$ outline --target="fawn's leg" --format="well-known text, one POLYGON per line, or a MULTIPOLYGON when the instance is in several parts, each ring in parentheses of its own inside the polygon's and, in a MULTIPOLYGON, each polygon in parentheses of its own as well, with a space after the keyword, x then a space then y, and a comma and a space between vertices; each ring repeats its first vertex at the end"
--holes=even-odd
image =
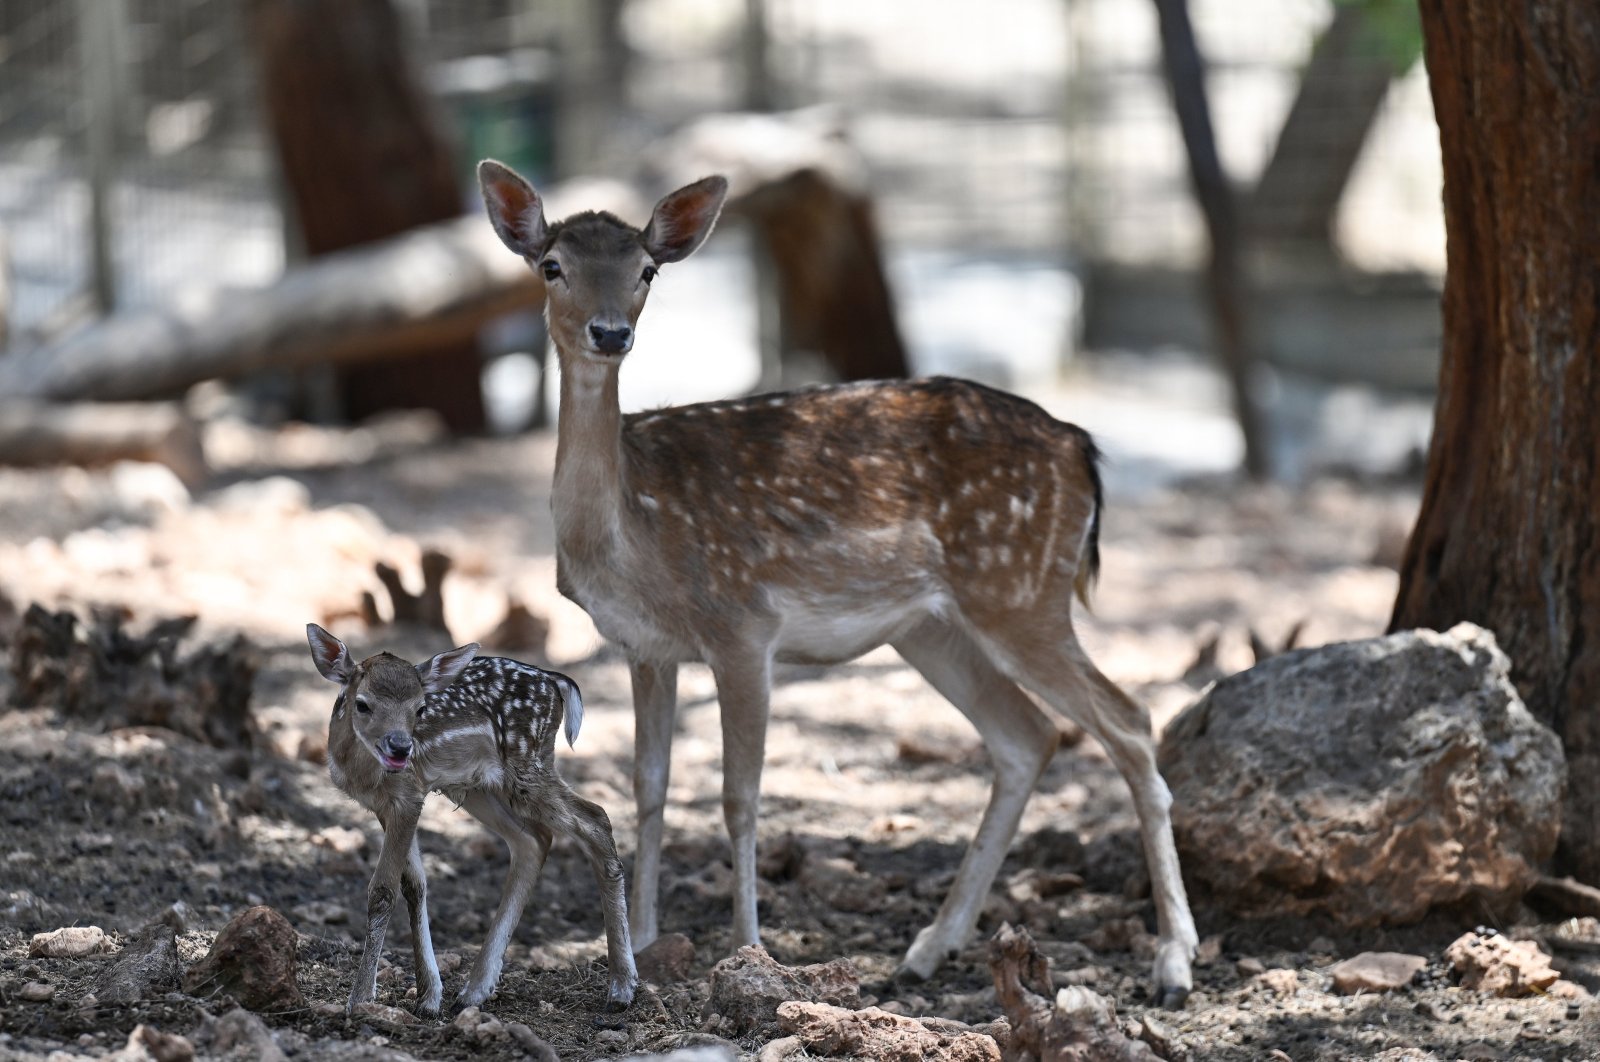
POLYGON ((892 643, 901 656, 972 722, 980 734, 993 764, 993 781, 989 803, 935 921, 920 932, 904 958, 901 968, 919 977, 927 977, 970 939, 989 889, 1003 861, 1033 787, 1056 750, 1060 734, 1055 724, 1019 687, 996 668, 968 634, 943 622, 927 621, 892 643))
POLYGON ((1099 741, 1131 790, 1139 820, 1142 842, 1150 873, 1160 939, 1153 970, 1155 997, 1162 1006, 1181 1006, 1192 988, 1191 962, 1198 940, 1183 884, 1170 824, 1171 793, 1157 770, 1148 712, 1095 667, 1069 629, 1046 647, 1036 640, 1018 650, 1024 675, 1017 676, 1059 711, 1078 722, 1099 741))
POLYGON ((408 904, 417 984, 417 1003, 419 1011, 428 1015, 437 1015, 442 995, 442 983, 432 943, 427 906, 427 888, 419 840, 413 831, 407 862, 402 872, 401 889, 408 904))
POLYGON ((670 757, 676 702, 677 664, 660 665, 634 662, 630 665, 635 713, 635 759, 633 780, 637 811, 637 840, 632 884, 631 935, 634 947, 644 948, 654 941, 658 934, 659 875, 665 803, 670 771, 670 757))
POLYGON ((511 853, 511 864, 488 935, 475 960, 466 982, 452 1006, 457 1010, 481 1004, 491 995, 501 974, 505 949, 536 884, 552 840, 549 830, 528 831, 519 817, 498 797, 480 790, 473 790, 462 805, 469 813, 506 842, 511 853))
POLYGON ((723 748, 723 809, 731 843, 733 870, 733 948, 760 942, 756 894, 756 843, 760 790, 769 708, 771 665, 770 653, 761 648, 710 662, 718 690, 723 748))
POLYGON ((376 977, 384 939, 403 871, 406 866, 413 843, 421 806, 420 800, 414 807, 403 805, 391 811, 387 820, 379 817, 384 829, 384 840, 368 892, 368 922, 366 938, 348 1004, 348 1009, 373 1000, 376 988, 376 977))
POLYGON ((541 796, 539 807, 528 812, 544 815, 549 826, 571 836, 589 860, 601 893, 603 919, 607 937, 609 978, 607 1002, 608 1009, 619 1010, 631 1005, 638 980, 630 937, 623 868, 615 846, 613 832, 607 814, 599 805, 576 794, 558 777, 541 796))

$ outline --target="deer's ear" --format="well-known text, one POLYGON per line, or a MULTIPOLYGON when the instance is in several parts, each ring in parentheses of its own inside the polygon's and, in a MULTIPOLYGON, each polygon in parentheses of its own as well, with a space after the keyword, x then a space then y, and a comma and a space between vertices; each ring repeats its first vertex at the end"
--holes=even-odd
POLYGON ((642 237, 646 251, 658 265, 684 260, 697 249, 710 234, 723 206, 728 190, 728 182, 723 176, 711 176, 684 187, 664 197, 656 206, 642 237))
POLYGON ((471 643, 439 654, 415 667, 422 684, 426 696, 442 691, 457 680, 476 655, 480 647, 478 643, 471 643))
POLYGON ((354 670, 354 665, 343 642, 315 623, 308 623, 306 629, 307 636, 314 662, 320 674, 328 680, 342 685, 348 682, 354 670))
POLYGON ((508 167, 493 160, 482 160, 478 167, 479 182, 488 215, 495 232, 510 250, 525 257, 536 254, 543 245, 547 231, 541 198, 531 184, 508 167))

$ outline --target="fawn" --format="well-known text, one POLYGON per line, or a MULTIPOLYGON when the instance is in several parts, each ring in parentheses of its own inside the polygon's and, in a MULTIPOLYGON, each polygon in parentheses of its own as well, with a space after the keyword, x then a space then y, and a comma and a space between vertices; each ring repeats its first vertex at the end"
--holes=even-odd
POLYGON ((1033 403, 974 383, 943 378, 830 386, 622 415, 617 375, 657 270, 692 254, 709 235, 727 194, 726 180, 710 176, 663 197, 642 232, 606 213, 587 212, 550 224, 535 188, 508 168, 486 159, 478 170, 488 213, 497 235, 544 279, 549 327, 561 370, 558 440, 552 499, 557 536, 558 584, 629 657, 636 717, 635 794, 639 818, 631 914, 634 942, 643 947, 657 937, 656 896, 679 662, 706 662, 717 684, 723 742, 723 808, 733 850, 733 944, 757 943, 756 824, 773 662, 841 663, 887 642, 976 726, 995 768, 991 799, 938 916, 910 945, 902 969, 924 978, 968 940, 1033 786, 1058 746, 1059 727, 1021 686, 1098 738, 1130 787, 1139 816, 1161 934, 1154 972, 1157 998, 1172 1006, 1187 997, 1196 938, 1171 833, 1169 791, 1156 769, 1148 712, 1094 667, 1073 633, 1071 598, 1085 597, 1097 571, 1101 492, 1095 445, 1084 430, 1055 420, 1033 403))
POLYGON ((416 971, 418 1010, 431 1015, 439 1011, 443 988, 430 937, 424 869, 415 830, 428 792, 441 791, 508 843, 511 865, 489 934, 456 1001, 456 1009, 479 1005, 491 995, 499 978, 507 943, 533 890, 556 831, 573 837, 589 859, 600 887, 609 961, 608 1006, 621 1009, 631 1002, 637 980, 629 933, 621 865, 605 810, 571 791, 553 764, 556 733, 563 723, 569 746, 576 740, 582 719, 581 691, 568 677, 505 658, 476 658, 477 643, 450 650, 415 666, 387 652, 354 663, 342 641, 314 623, 306 627, 315 666, 324 677, 342 686, 329 723, 329 773, 338 788, 378 815, 385 837, 369 889, 367 936, 348 1007, 373 1000, 379 959, 397 885, 408 906, 416 971))

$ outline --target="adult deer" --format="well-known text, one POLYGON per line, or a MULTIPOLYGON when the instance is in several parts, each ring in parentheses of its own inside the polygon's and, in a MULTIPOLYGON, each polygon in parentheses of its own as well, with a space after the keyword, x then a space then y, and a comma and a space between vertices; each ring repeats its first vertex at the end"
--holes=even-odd
POLYGON ((1187 996, 1196 937, 1171 836, 1168 791, 1156 769, 1148 713, 1094 667, 1073 634, 1071 597, 1085 596, 1097 570, 1101 494, 1095 445, 1082 429, 1054 420, 1031 402, 972 383, 946 379, 833 386, 626 415, 618 407, 618 375, 656 271, 691 254, 709 235, 727 192, 724 178, 708 177, 662 198, 642 232, 606 213, 587 212, 550 225, 534 187, 503 165, 485 160, 478 172, 490 219, 500 238, 546 280, 546 314, 562 372, 553 500, 560 591, 587 611, 602 634, 628 651, 636 716, 635 793, 639 817, 632 900, 632 938, 640 948, 657 937, 657 883, 679 662, 704 661, 717 682, 723 741, 723 805, 733 853, 735 945, 757 943, 756 823, 773 662, 841 662, 888 642, 975 725, 994 765, 990 803, 935 922, 920 932, 903 960, 907 971, 925 977, 968 940, 1031 790, 1058 745, 1056 724, 1020 687, 1028 687, 1099 740, 1133 791, 1161 930, 1154 972, 1158 998, 1173 1005, 1187 996))

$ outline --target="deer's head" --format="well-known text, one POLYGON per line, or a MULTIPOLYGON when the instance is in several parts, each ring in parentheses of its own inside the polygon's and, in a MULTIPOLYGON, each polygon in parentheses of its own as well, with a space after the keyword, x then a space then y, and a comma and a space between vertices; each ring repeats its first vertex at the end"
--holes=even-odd
POLYGON ((314 623, 307 625, 307 635, 315 665, 323 677, 342 686, 329 728, 350 727, 359 745, 372 754, 386 772, 395 773, 407 768, 413 748, 418 715, 425 698, 450 686, 472 661, 479 648, 477 642, 448 651, 415 666, 387 652, 354 663, 342 641, 314 623))
POLYGON ((689 257, 708 237, 722 208, 729 184, 722 176, 707 177, 667 195, 656 205, 649 224, 641 231, 606 212, 583 212, 552 224, 546 222, 541 199, 531 184, 506 166, 487 159, 478 166, 480 184, 491 223, 502 241, 545 279, 546 311, 552 338, 561 354, 615 364, 632 348, 635 325, 659 267, 689 257))

